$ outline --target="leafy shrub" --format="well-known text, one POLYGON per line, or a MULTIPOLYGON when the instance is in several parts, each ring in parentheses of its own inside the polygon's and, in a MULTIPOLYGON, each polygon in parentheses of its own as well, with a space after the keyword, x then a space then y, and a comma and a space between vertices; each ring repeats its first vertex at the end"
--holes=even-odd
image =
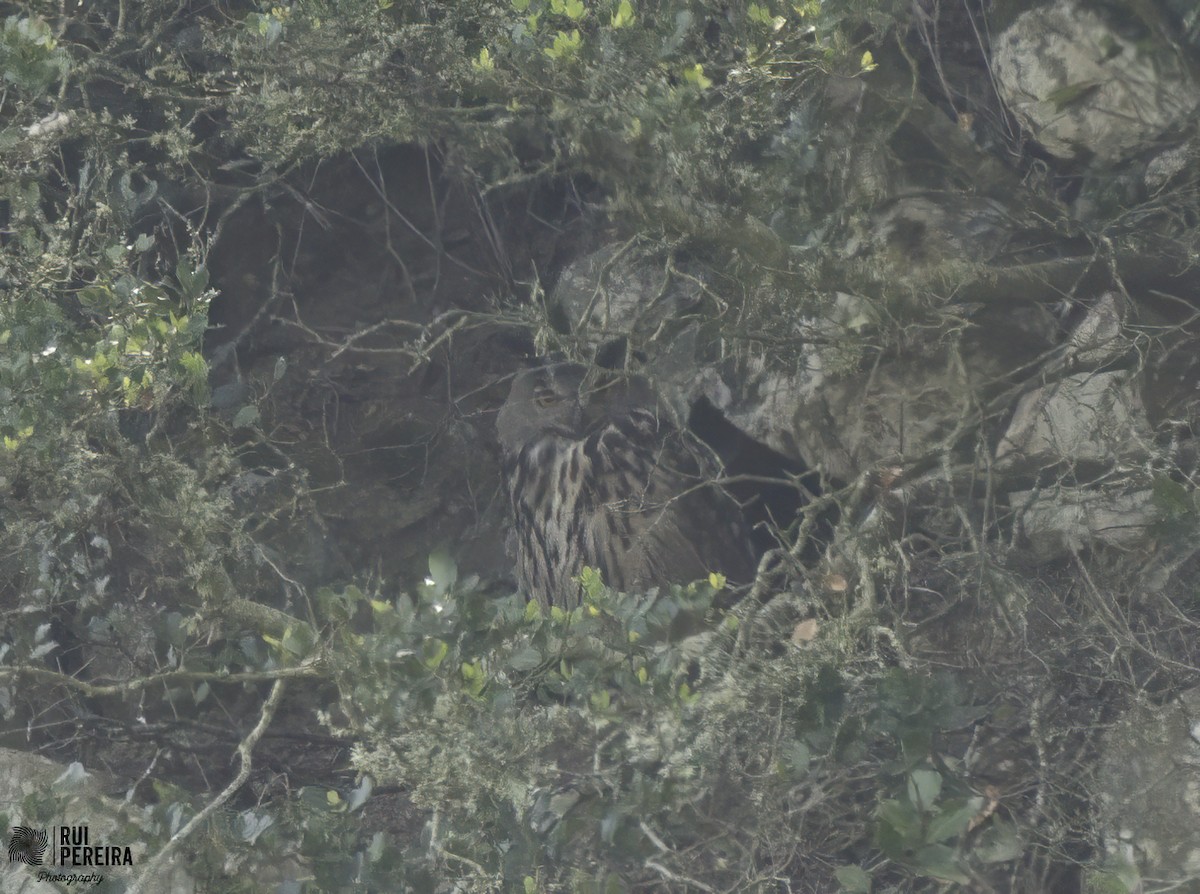
POLYGON ((416 599, 370 600, 357 591, 324 596, 346 618, 356 605, 370 605, 370 633, 342 632, 339 710, 325 717, 337 733, 355 738, 354 765, 380 785, 400 785, 425 816, 423 833, 407 843, 404 864, 450 885, 453 878, 475 890, 627 890, 652 886, 745 889, 787 879, 803 881, 806 890, 830 889, 835 869, 851 881, 850 863, 872 860, 873 841, 916 874, 957 880, 965 872, 953 846, 982 806, 981 798, 941 797, 942 777, 927 764, 937 729, 963 722, 969 711, 946 681, 895 669, 869 668, 852 656, 850 630, 833 622, 810 644, 749 648, 751 628, 764 625, 759 608, 744 604, 727 611, 714 607, 719 580, 639 596, 615 593, 585 571, 586 602, 572 612, 542 610, 515 597, 490 597, 471 581, 452 587, 431 577, 416 599), (879 821, 852 806, 879 800, 879 821))

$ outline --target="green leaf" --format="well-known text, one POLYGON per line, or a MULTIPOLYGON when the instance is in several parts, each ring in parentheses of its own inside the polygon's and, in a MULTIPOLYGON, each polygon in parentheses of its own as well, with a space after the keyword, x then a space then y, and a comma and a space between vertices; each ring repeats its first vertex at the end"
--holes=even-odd
POLYGON ((621 0, 617 8, 612 15, 610 23, 613 28, 622 28, 632 23, 634 19, 633 7, 629 0, 621 0))
POLYGON ((105 286, 89 286, 82 289, 76 294, 76 298, 79 299, 79 303, 87 307, 94 307, 106 305, 113 300, 113 290, 105 286))
POLYGON ((879 822, 876 827, 875 834, 875 844, 884 855, 893 860, 904 860, 909 846, 906 837, 890 824, 879 822))
POLYGON ((684 80, 694 85, 701 90, 705 90, 712 86, 712 81, 704 73, 703 66, 699 63, 684 68, 683 73, 684 80))
POLYGON ((794 741, 785 746, 780 756, 780 763, 793 777, 800 777, 807 774, 811 760, 811 753, 807 745, 802 742, 794 741))
POLYGON ((582 0, 564 0, 563 5, 563 10, 568 17, 573 20, 577 20, 581 18, 586 10, 582 0))
POLYGON ((197 352, 187 352, 180 357, 180 365, 189 375, 200 376, 207 376, 208 370, 207 364, 203 356, 197 352))
POLYGON ((616 833, 622 824, 623 816, 619 810, 614 809, 608 811, 601 820, 600 825, 601 840, 608 844, 612 844, 616 833))
POLYGON ((68 791, 85 783, 89 775, 80 762, 74 762, 69 764, 65 772, 51 783, 53 791, 68 791))
POLYGON ((675 27, 672 33, 664 39, 659 55, 665 59, 673 55, 683 44, 694 23, 694 17, 688 9, 682 9, 675 15, 675 27))
POLYGON ((942 776, 934 770, 914 770, 910 775, 908 783, 908 793, 910 801, 921 809, 929 810, 936 801, 942 787, 942 776))
POLYGON ((233 427, 238 428, 251 427, 259 422, 260 416, 258 408, 253 405, 245 405, 235 415, 233 422, 233 427))
POLYGON ((310 651, 313 645, 313 639, 311 631, 306 625, 292 625, 285 632, 280 645, 283 650, 296 657, 302 657, 310 651))
POLYGON ((859 866, 849 865, 835 869, 834 875, 845 894, 870 894, 872 880, 871 875, 859 866))
POLYGON ((512 669, 520 671, 526 671, 531 670, 537 667, 542 663, 543 659, 542 653, 531 646, 526 646, 515 653, 509 658, 507 663, 512 669))
POLYGON ((1196 510, 1188 490, 1180 484, 1165 475, 1155 475, 1152 484, 1152 499, 1157 508, 1172 516, 1193 514, 1196 510))
POLYGON ((971 880, 970 876, 963 870, 961 863, 953 848, 939 844, 935 844, 921 849, 913 860, 915 867, 927 875, 947 881, 968 884, 971 880))
POLYGON ((877 809, 876 814, 880 823, 894 830, 906 840, 915 839, 921 831, 921 818, 911 806, 896 799, 888 799, 881 803, 877 809))
POLYGON ((762 25, 770 26, 773 22, 773 18, 769 9, 757 3, 750 3, 747 9, 747 15, 750 20, 762 25))
POLYGON ((347 807, 348 811, 352 812, 365 803, 373 790, 373 783, 370 776, 364 776, 356 789, 351 792, 347 807))
POLYGON ((445 593, 452 589, 458 578, 458 571, 456 563, 446 550, 438 549, 431 553, 428 558, 429 574, 438 593, 445 593))
POLYGON ((494 70, 495 65, 488 48, 485 47, 480 50, 478 57, 472 61, 472 66, 478 71, 484 72, 494 70))
POLYGON ((904 859, 909 849, 923 843, 922 826, 918 812, 911 805, 896 799, 887 799, 876 808, 875 815, 878 821, 876 832, 876 841, 882 852, 892 859, 904 859))
POLYGON ((987 827, 983 829, 971 850, 971 855, 984 863, 1006 862, 1017 858, 1024 852, 1024 844, 1015 825, 999 817, 994 816, 987 827))
MULTIPOLYGON (((300 793, 300 801, 308 807, 312 809, 326 811, 331 805, 331 801, 328 795, 328 790, 324 789, 319 786, 305 786, 300 793)), ((339 795, 336 800, 341 800, 339 795)))
POLYGON ((449 649, 449 644, 437 638, 429 637, 422 644, 422 654, 421 661, 429 670, 435 670, 442 662, 448 653, 449 649))
POLYGON ((1106 859, 1103 866, 1088 872, 1086 881, 1088 894, 1134 894, 1145 889, 1137 865, 1126 858, 1114 855, 1106 859))
POLYGON ((197 299, 201 297, 207 287, 209 279, 208 272, 204 265, 193 267, 191 260, 185 257, 180 259, 176 266, 176 278, 180 284, 181 290, 184 296, 190 299, 197 299))
POLYGON ((576 29, 569 34, 559 31, 554 38, 552 47, 543 49, 545 54, 556 60, 569 58, 574 54, 581 44, 580 30, 576 29))
POLYGON ((585 565, 580 571, 579 582, 589 602, 594 602, 600 599, 604 592, 604 586, 601 574, 597 569, 585 565))
POLYGON ((461 662, 460 671, 465 680, 473 680, 482 677, 482 666, 477 662, 461 662))
POLYGON ((929 823, 925 837, 928 842, 934 843, 957 837, 965 832, 973 817, 977 815, 983 803, 983 798, 976 797, 965 801, 952 801, 945 804, 929 823))

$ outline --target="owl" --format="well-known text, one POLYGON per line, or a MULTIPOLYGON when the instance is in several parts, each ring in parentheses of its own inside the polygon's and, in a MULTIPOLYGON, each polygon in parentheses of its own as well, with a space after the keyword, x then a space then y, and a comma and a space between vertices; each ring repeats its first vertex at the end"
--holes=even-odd
POLYGON ((496 419, 514 528, 510 540, 519 584, 527 597, 544 605, 572 609, 580 603, 579 573, 585 565, 599 570, 605 584, 620 591, 639 592, 673 583, 686 583, 719 571, 736 584, 752 580, 756 564, 741 507, 715 483, 720 468, 714 455, 688 432, 676 427, 646 379, 606 374, 607 380, 593 384, 586 368, 575 363, 558 363, 518 373, 496 419))

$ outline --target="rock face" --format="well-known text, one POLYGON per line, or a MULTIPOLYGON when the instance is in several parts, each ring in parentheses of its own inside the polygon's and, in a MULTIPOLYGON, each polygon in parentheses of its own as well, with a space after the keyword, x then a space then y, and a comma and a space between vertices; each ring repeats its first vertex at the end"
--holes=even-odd
MULTIPOLYGON (((957 344, 930 342, 847 364, 846 344, 870 341, 887 328, 876 301, 846 292, 836 293, 820 314, 798 317, 784 335, 799 344, 799 355, 789 364, 765 351, 721 350, 711 338, 711 311, 722 303, 710 294, 702 269, 669 272, 663 261, 626 252, 614 244, 570 265, 554 296, 590 350, 616 336, 628 337, 644 360, 642 364, 681 419, 702 397, 745 435, 835 481, 849 482, 882 465, 902 464, 953 451, 955 440, 982 424, 994 427, 986 472, 1008 506, 1029 559, 1043 563, 1099 545, 1127 549, 1149 546, 1157 510, 1147 463, 1158 448, 1145 400, 1146 372, 1124 361, 1134 355, 1125 296, 1103 291, 1061 321, 1045 306, 995 288, 998 297, 991 305, 963 304, 971 326, 957 344), (1040 369, 1036 387, 1005 392, 1015 371, 1040 369)), ((859 242, 857 250, 886 260, 893 251, 897 208, 928 208, 928 200, 899 203, 874 217, 874 235, 859 242)), ((990 243, 986 233, 970 234, 978 252, 956 243, 952 256, 983 261, 986 248, 1006 235, 998 214, 990 243)))
POLYGON ((569 265, 563 270, 555 290, 555 296, 572 325, 572 331, 591 349, 614 337, 639 333, 643 336, 656 334, 661 326, 684 316, 698 304, 703 291, 703 282, 670 270, 663 260, 640 255, 634 247, 626 244, 606 246, 569 265))
POLYGON ((1056 487, 1042 491, 1015 491, 1008 494, 1009 506, 1015 511, 1021 533, 1032 560, 1048 562, 1066 555, 1077 554, 1091 546, 1102 545, 1120 548, 1133 548, 1148 541, 1155 518, 1155 510, 1151 489, 1135 486, 1128 493, 1119 487, 1106 488, 1056 487))
POLYGON ((1111 165, 1132 155, 1171 127, 1187 120, 1198 106, 1197 87, 1175 53, 1150 49, 1145 42, 1134 42, 1112 27, 1096 12, 1073 0, 1057 0, 1045 6, 1024 12, 994 39, 992 59, 997 85, 1007 105, 1029 133, 1048 152, 1061 159, 1073 160, 1090 157, 1102 165, 1111 165))
POLYGON ((1145 453, 1150 435, 1139 393, 1133 386, 1130 375, 1123 371, 1104 371, 1072 375, 1024 396, 1018 404, 1011 423, 996 452, 996 464, 1002 468, 1022 464, 1037 468, 1063 463, 1087 462, 1106 463, 1125 456, 1145 453))
POLYGON ((1145 705, 1134 708, 1106 734, 1099 778, 1105 847, 1113 862, 1134 870, 1141 877, 1173 882, 1178 890, 1189 890, 1200 881, 1200 690, 1192 689, 1164 706, 1145 705))
MULTIPOLYGON (((99 869, 83 868, 74 871, 80 874, 97 873, 104 876, 106 884, 100 890, 109 889, 113 882, 129 884, 136 877, 150 855, 143 841, 139 841, 137 829, 148 825, 139 808, 132 808, 102 794, 102 785, 78 763, 65 767, 39 756, 9 749, 0 749, 0 800, 9 810, 31 798, 42 800, 58 799, 62 806, 50 820, 28 821, 18 812, 9 814, 13 823, 39 828, 52 825, 87 825, 90 845, 130 845, 134 865, 99 869)), ((11 864, 7 871, 0 875, 0 894, 14 894, 50 890, 46 882, 37 880, 38 869, 46 869, 69 874, 74 870, 51 866, 17 868, 19 864, 11 864)), ((197 890, 195 881, 181 864, 186 861, 179 857, 146 882, 144 889, 173 894, 190 894, 197 890)))

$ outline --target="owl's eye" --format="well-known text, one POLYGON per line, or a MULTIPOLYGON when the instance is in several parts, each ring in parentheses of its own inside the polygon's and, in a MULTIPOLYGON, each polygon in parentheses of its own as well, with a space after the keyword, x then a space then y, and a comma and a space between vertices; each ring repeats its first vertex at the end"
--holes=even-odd
POLYGON ((555 404, 559 401, 559 396, 551 392, 544 392, 546 391, 537 393, 535 400, 540 406, 545 407, 551 406, 555 404))

